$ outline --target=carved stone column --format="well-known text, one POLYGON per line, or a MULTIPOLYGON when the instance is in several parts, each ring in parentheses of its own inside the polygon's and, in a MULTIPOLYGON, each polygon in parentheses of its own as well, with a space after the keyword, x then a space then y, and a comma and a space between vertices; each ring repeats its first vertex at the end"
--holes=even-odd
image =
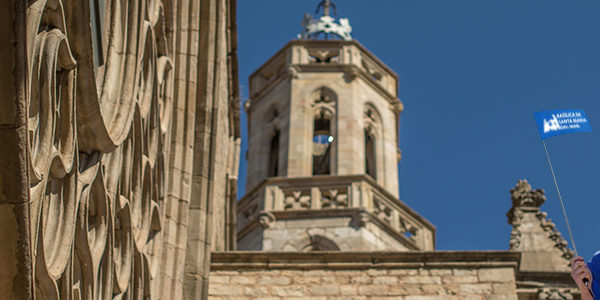
POLYGON ((1 299, 18 300, 33 299, 33 274, 32 267, 29 210, 28 147, 27 110, 27 85, 26 14, 27 5, 26 1, 10 0, 0 2, 0 67, 0 89, 2 93, 0 100, 0 165, 0 222, 0 256, 2 260, 0 264, 0 283, 1 299))

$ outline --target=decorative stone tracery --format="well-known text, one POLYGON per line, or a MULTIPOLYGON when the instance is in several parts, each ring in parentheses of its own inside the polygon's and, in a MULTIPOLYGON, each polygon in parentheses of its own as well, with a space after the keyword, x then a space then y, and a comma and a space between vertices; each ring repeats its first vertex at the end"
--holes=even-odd
POLYGON ((79 28, 90 15, 87 1, 73 3, 56 0, 37 0, 27 10, 28 25, 39 30, 28 30, 30 69, 29 129, 31 204, 35 268, 36 296, 41 299, 126 299, 157 298, 158 294, 149 292, 156 289, 161 258, 165 197, 165 162, 169 151, 162 146, 170 141, 172 68, 165 28, 172 28, 165 20, 165 7, 171 6, 160 1, 132 1, 123 5, 107 0, 107 24, 111 24, 104 32, 104 64, 95 68, 92 61, 84 58, 97 55, 100 48, 92 48, 91 36, 79 28))
MULTIPOLYGON (((7 101, 19 100, 25 112, 23 144, 9 144, 23 154, 25 165, 20 169, 0 170, 0 185, 8 172, 17 172, 28 181, 28 191, 20 196, 28 209, 25 225, 32 237, 22 237, 18 242, 29 248, 31 259, 20 267, 32 285, 29 299, 182 299, 188 218, 192 201, 205 196, 190 196, 194 151, 208 154, 208 150, 194 146, 195 131, 217 135, 216 128, 195 124, 196 107, 210 106, 209 111, 218 113, 202 117, 217 125, 226 143, 223 153, 226 160, 208 160, 217 169, 228 169, 222 174, 210 174, 213 185, 228 198, 236 198, 237 156, 239 146, 238 109, 236 64, 235 25, 231 18, 235 3, 224 0, 202 1, 204 12, 200 18, 200 2, 183 5, 167 0, 97 0, 83 1, 61 0, 35 0, 18 4, 2 4, 2 10, 10 13, 13 5, 21 29, 9 28, 24 46, 19 64, 27 67, 20 75, 25 87, 18 99, 1 100, 2 109, 7 101), (214 62, 206 76, 226 84, 215 85, 216 103, 202 103, 213 96, 208 90, 201 98, 187 92, 213 83, 201 78, 199 70, 214 62), (214 57, 205 57, 208 62, 199 63, 203 47, 214 47, 214 57), (213 35, 220 32, 208 46, 198 43, 200 34, 213 35), (216 19, 216 23, 198 30, 199 23, 216 19), (178 28, 178 19, 185 20, 185 28, 178 28), (219 109, 218 101, 225 102, 219 109)), ((207 276, 203 259, 185 266, 199 274, 207 276)), ((212 198, 204 199, 197 209, 204 209, 204 216, 212 212, 212 198)), ((210 231, 194 237, 211 241, 210 231)), ((0 272, 0 281, 5 283, 11 274, 0 272)), ((216 146, 216 142, 205 140, 206 149, 216 146)), ((0 55, 4 64, 7 55, 0 55)), ((204 257, 197 247, 198 257, 204 257)), ((188 284, 187 290, 197 289, 188 284)), ((224 216, 220 223, 228 223, 224 216)))

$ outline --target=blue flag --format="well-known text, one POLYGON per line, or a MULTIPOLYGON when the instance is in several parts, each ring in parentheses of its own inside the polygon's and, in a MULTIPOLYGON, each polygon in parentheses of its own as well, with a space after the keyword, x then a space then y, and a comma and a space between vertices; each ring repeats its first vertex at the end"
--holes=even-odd
POLYGON ((591 126, 583 110, 577 109, 572 109, 570 110, 553 110, 538 112, 534 113, 541 139, 543 140, 547 138, 562 134, 582 132, 592 132, 591 126))

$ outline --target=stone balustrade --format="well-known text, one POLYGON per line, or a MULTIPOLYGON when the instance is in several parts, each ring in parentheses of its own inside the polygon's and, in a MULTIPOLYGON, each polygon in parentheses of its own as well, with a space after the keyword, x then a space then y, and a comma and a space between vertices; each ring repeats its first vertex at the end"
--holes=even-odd
POLYGON ((395 198, 376 184, 371 177, 360 176, 316 176, 308 178, 270 178, 248 193, 239 201, 237 221, 238 237, 242 238, 258 226, 267 227, 274 221, 283 219, 287 220, 312 219, 316 222, 320 219, 350 216, 354 227, 364 226, 368 223, 372 223, 392 236, 411 250, 434 250, 435 227, 401 201, 395 198))

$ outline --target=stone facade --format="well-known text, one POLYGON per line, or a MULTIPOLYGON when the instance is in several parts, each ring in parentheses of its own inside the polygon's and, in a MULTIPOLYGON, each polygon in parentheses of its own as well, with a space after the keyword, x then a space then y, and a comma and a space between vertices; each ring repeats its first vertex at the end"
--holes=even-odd
POLYGON ((59 0, 7 1, 0 2, 0 83, 3 93, 0 103, 0 248, 0 299, 207 299, 210 252, 235 248, 235 231, 231 225, 235 216, 237 173, 240 141, 235 0, 180 1, 176 0, 131 1, 99 0, 83 1, 59 0))
POLYGON ((324 300, 422 300, 451 299, 496 299, 500 300, 535 299, 575 299, 579 296, 577 288, 568 285, 547 287, 541 286, 526 289, 522 288, 524 283, 520 281, 518 268, 521 256, 520 252, 506 251, 470 251, 468 252, 413 252, 391 253, 387 252, 355 253, 350 252, 294 253, 234 252, 213 254, 210 292, 209 299, 214 300, 236 299, 243 300, 315 299, 324 300))

